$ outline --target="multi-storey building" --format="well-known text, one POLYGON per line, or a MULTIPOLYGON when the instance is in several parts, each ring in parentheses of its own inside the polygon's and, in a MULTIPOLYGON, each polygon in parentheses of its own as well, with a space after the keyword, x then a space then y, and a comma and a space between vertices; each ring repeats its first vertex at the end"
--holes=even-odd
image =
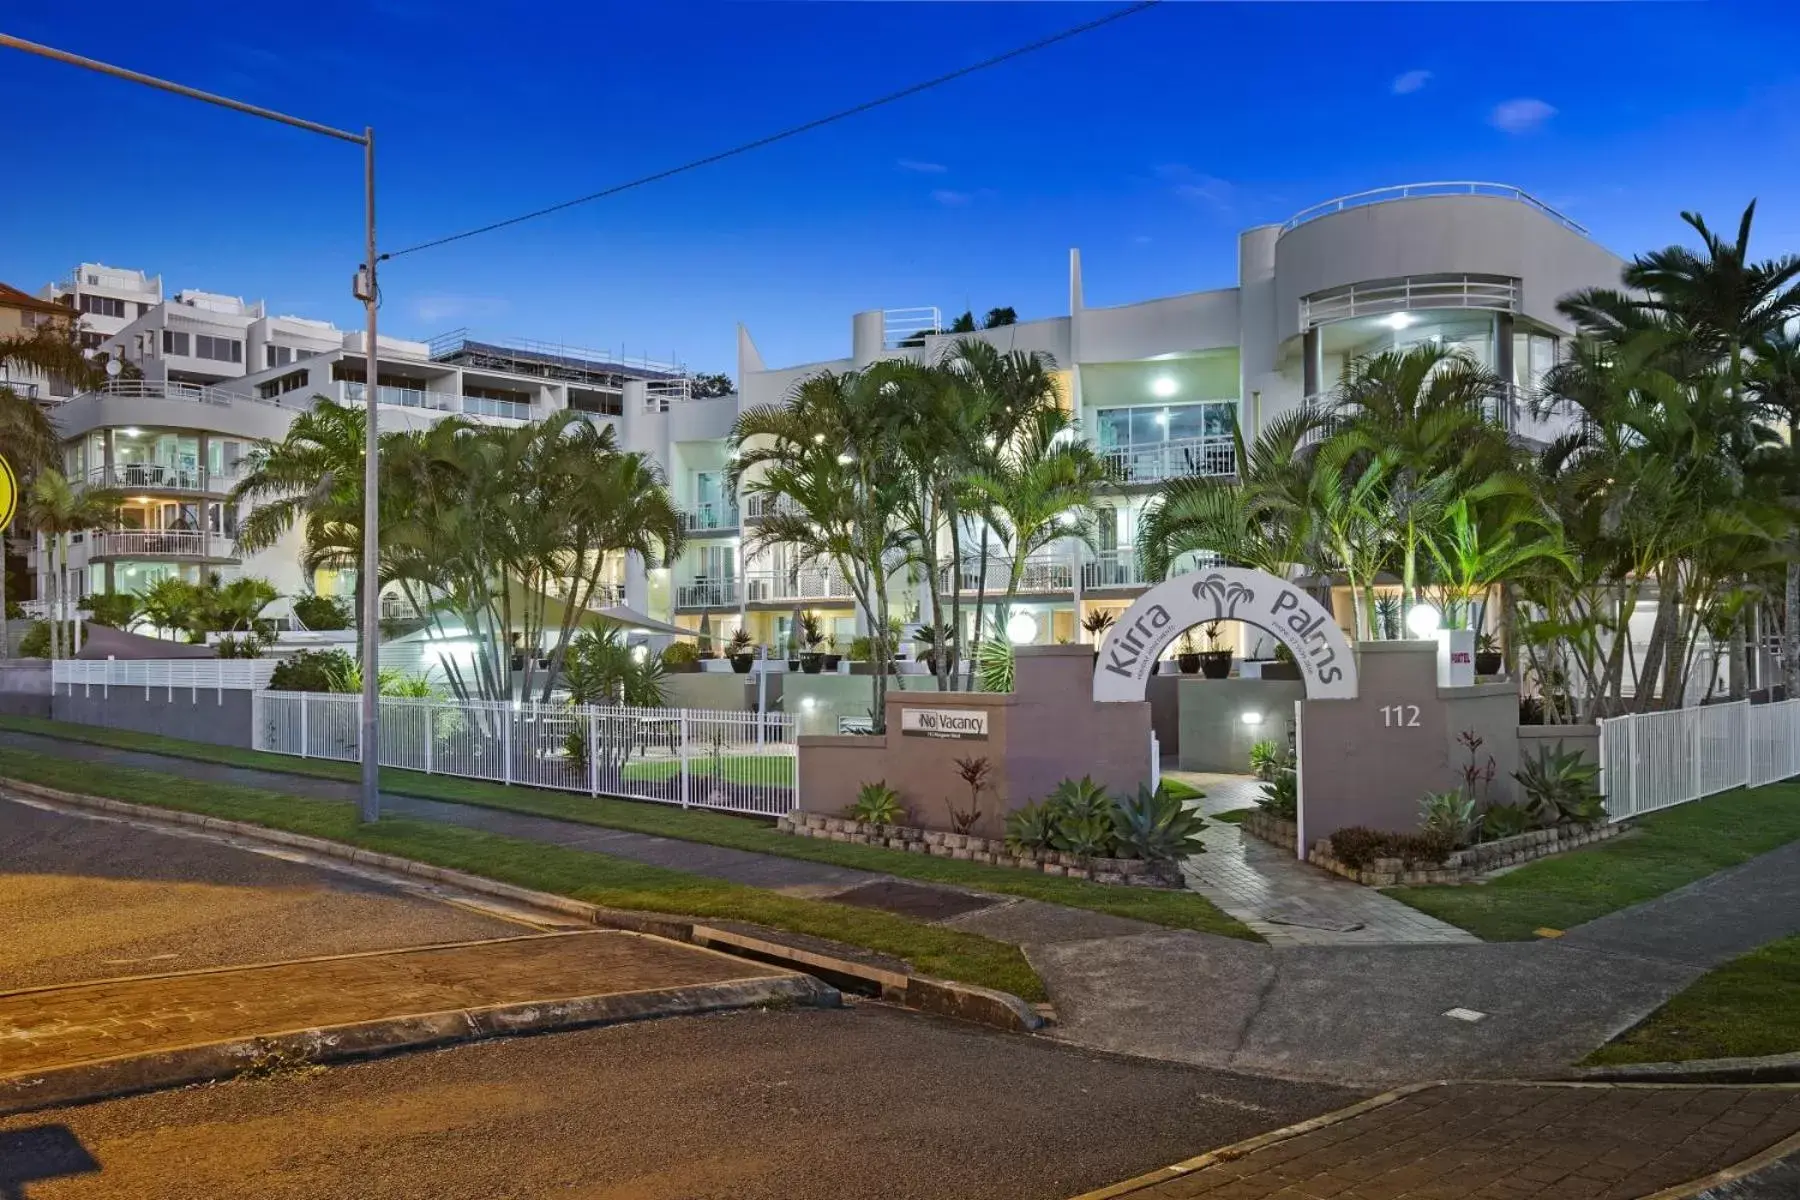
MULTIPOLYGON (((0 282, 0 339, 30 338, 47 325, 59 327, 65 332, 75 318, 65 308, 0 282)), ((0 385, 25 398, 42 402, 72 394, 69 382, 40 371, 0 363, 0 385)))
POLYGON ((164 301, 161 276, 150 276, 141 271, 116 268, 96 263, 82 263, 67 277, 42 289, 40 297, 78 314, 83 346, 95 347, 164 301))
MULTIPOLYGON (((1080 252, 1070 251, 1068 313, 977 332, 1002 348, 1048 353, 1083 432, 1112 463, 1122 483, 1104 502, 1093 547, 1067 539, 1026 562, 1015 607, 1034 641, 1075 640, 1086 610, 1123 607, 1145 587, 1131 548, 1154 488, 1169 477, 1234 474, 1233 422, 1251 439, 1269 419, 1328 393, 1346 363, 1364 354, 1431 341, 1462 349, 1510 385, 1492 417, 1528 437, 1547 437, 1520 403, 1572 335, 1555 302, 1578 288, 1617 284, 1622 262, 1572 221, 1517 188, 1485 183, 1394 187, 1331 201, 1239 235, 1236 284, 1120 305, 1088 305, 1080 252)), ((742 410, 781 401, 796 382, 818 371, 861 368, 888 357, 934 361, 950 341, 933 309, 856 313, 845 358, 770 368, 744 327, 737 330, 738 393, 700 398, 682 368, 545 344, 477 340, 462 331, 427 343, 381 338, 376 394, 386 426, 458 413, 498 423, 533 419, 566 407, 617 429, 621 446, 650 452, 664 466, 691 539, 673 568, 613 563, 614 597, 645 613, 722 635, 741 625, 766 642, 781 644, 797 607, 819 614, 840 642, 866 626, 843 579, 777 545, 746 554, 746 536, 764 514, 728 487, 729 429, 742 410)), ((358 404, 367 398, 363 336, 205 293, 184 292, 132 314, 102 341, 144 374, 58 408, 74 473, 123 486, 131 497, 126 531, 96 535, 71 563, 81 590, 134 589, 159 574, 217 569, 265 575, 284 591, 341 586, 341 581, 300 579, 295 546, 282 546, 241 563, 232 541, 237 515, 225 499, 247 447, 280 434, 315 395, 358 404)), ((955 565, 941 586, 1004 591, 1006 566, 955 565)))

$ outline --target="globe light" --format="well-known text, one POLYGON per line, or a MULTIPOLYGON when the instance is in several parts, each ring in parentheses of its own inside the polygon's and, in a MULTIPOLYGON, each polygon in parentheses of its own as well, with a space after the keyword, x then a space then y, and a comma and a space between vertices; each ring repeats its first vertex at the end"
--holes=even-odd
POLYGON ((1029 613, 1020 612, 1010 617, 1006 626, 1006 632, 1009 639, 1014 645, 1027 644, 1035 641, 1039 628, 1037 620, 1029 613))
POLYGON ((1263 713, 1253 710, 1246 710, 1241 713, 1240 719, 1244 725, 1254 727, 1260 725, 1263 720, 1263 713))
POLYGON ((1175 379, 1166 375, 1156 377, 1151 383, 1151 393, 1158 398, 1167 398, 1176 394, 1179 389, 1179 385, 1175 379))
POLYGON ((1431 605, 1419 604, 1410 609, 1406 617, 1407 628, 1417 637, 1422 639, 1434 637, 1440 626, 1440 614, 1431 605))

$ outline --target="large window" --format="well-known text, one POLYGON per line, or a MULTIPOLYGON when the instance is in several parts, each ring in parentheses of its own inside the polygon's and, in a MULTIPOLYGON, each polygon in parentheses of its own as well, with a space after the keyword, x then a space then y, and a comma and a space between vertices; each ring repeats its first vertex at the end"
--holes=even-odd
POLYGON ((164 329, 162 335, 162 350, 165 355, 189 356, 190 352, 190 342, 189 335, 185 332, 164 329))
POLYGON ((1103 409, 1096 414, 1096 430, 1100 449, 1129 449, 1155 446, 1171 442, 1230 436, 1235 404, 1228 402, 1205 402, 1192 404, 1103 409))
POLYGON ((107 317, 122 318, 126 315, 126 302, 120 299, 86 294, 82 294, 79 299, 81 312, 107 317))
POLYGON ((241 363, 243 346, 241 341, 228 338, 206 335, 195 335, 195 356, 215 361, 241 363))
POLYGON ((293 361, 293 350, 289 347, 273 345, 266 345, 265 350, 265 367, 287 366, 293 361))

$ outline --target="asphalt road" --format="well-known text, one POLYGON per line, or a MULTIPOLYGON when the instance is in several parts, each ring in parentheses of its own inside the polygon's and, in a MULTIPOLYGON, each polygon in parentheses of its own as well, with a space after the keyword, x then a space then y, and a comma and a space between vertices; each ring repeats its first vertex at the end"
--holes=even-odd
POLYGON ((0 991, 84 980, 329 955, 404 946, 520 935, 526 928, 368 881, 263 854, 136 826, 51 812, 0 797, 0 991))
POLYGON ((1351 1092, 1113 1057, 873 1005, 833 1011, 743 1012, 477 1044, 300 1074, 206 1086, 0 1120, 0 1195, 52 1200, 106 1197, 410 1200, 577 1197, 587 1200, 801 1200, 850 1197, 1056 1200, 1351 1102, 1351 1092))

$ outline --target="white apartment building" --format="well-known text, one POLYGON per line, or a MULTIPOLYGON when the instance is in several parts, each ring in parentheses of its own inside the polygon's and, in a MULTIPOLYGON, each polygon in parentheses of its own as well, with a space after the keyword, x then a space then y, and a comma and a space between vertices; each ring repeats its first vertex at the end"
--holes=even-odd
MULTIPOLYGON (((1496 417, 1526 437, 1552 433, 1528 424, 1519 399, 1556 359, 1572 330, 1556 311, 1558 298, 1583 287, 1617 284, 1623 262, 1572 221, 1515 187, 1462 183, 1400 186, 1336 199, 1239 235, 1236 283, 1116 306, 1088 306, 1080 251, 1070 251, 1068 313, 975 333, 1003 347, 1050 354, 1082 430, 1116 465, 1123 486, 1105 500, 1095 547, 1059 543, 1026 563, 1018 605, 1038 642, 1079 641, 1081 618, 1092 608, 1124 608, 1144 587, 1132 550, 1140 518, 1156 485, 1172 476, 1233 474, 1232 420, 1250 437, 1270 418, 1329 391, 1347 360, 1429 340, 1461 348, 1513 386, 1496 417)), ((841 578, 773 547, 746 556, 743 536, 760 515, 726 487, 729 429, 742 410, 782 401, 796 382, 818 371, 862 368, 884 358, 936 359, 950 342, 934 309, 855 313, 846 357, 792 366, 766 365, 748 329, 737 329, 738 393, 699 399, 682 367, 539 343, 479 340, 462 330, 428 342, 381 339, 376 395, 387 428, 457 412, 485 421, 528 421, 566 407, 617 429, 624 448, 648 451, 662 463, 692 539, 674 568, 613 563, 614 596, 642 613, 722 636, 743 625, 760 641, 781 645, 796 607, 819 614, 840 644, 867 626, 841 578)), ((226 499, 248 447, 280 435, 314 396, 361 404, 368 394, 362 335, 206 293, 182 292, 117 322, 100 344, 141 368, 144 377, 58 406, 72 477, 111 481, 131 496, 126 530, 90 535, 70 560, 78 591, 137 590, 166 573, 261 574, 285 592, 344 589, 344 580, 300 578, 295 544, 241 560, 232 541, 238 516, 226 499)), ((966 562, 947 578, 973 597, 978 567, 966 562)), ((1004 591, 1006 567, 989 564, 986 593, 1004 591)))
MULTIPOLYGON (((1112 461, 1125 484, 1104 504, 1094 549, 1069 539, 1028 561, 1021 582, 1022 610, 1036 642, 1080 641, 1079 622, 1090 607, 1123 609, 1150 581, 1138 577, 1133 550, 1138 522, 1156 485, 1169 477, 1235 473, 1231 421, 1239 420, 1248 441, 1266 420, 1330 391, 1347 360, 1428 340, 1463 349, 1513 388, 1496 418, 1526 437, 1545 438, 1553 430, 1531 426, 1520 400, 1556 359, 1572 330, 1555 308, 1560 297, 1583 287, 1617 285, 1623 263, 1579 225, 1516 187, 1456 182, 1392 187, 1333 200, 1239 235, 1236 284, 1115 306, 1088 306, 1080 251, 1069 253, 1069 313, 975 333, 1007 350, 1043 351, 1054 359, 1081 429, 1112 461)), ((663 458, 696 537, 670 583, 676 621, 692 627, 708 612, 715 632, 746 623, 759 639, 781 644, 796 603, 829 619, 840 639, 863 627, 844 581, 822 568, 797 571, 777 547, 746 559, 740 522, 757 518, 721 492, 730 412, 683 430, 663 458)), ((864 311, 853 316, 846 358, 775 368, 762 361, 749 330, 739 327, 737 410, 780 402, 796 382, 818 371, 861 368, 888 357, 933 361, 957 335, 918 334, 942 326, 935 310, 864 311)), ((971 598, 979 582, 979 563, 964 563, 955 581, 971 598)), ((1006 566, 989 564, 985 589, 990 597, 1006 587, 1006 566)))

